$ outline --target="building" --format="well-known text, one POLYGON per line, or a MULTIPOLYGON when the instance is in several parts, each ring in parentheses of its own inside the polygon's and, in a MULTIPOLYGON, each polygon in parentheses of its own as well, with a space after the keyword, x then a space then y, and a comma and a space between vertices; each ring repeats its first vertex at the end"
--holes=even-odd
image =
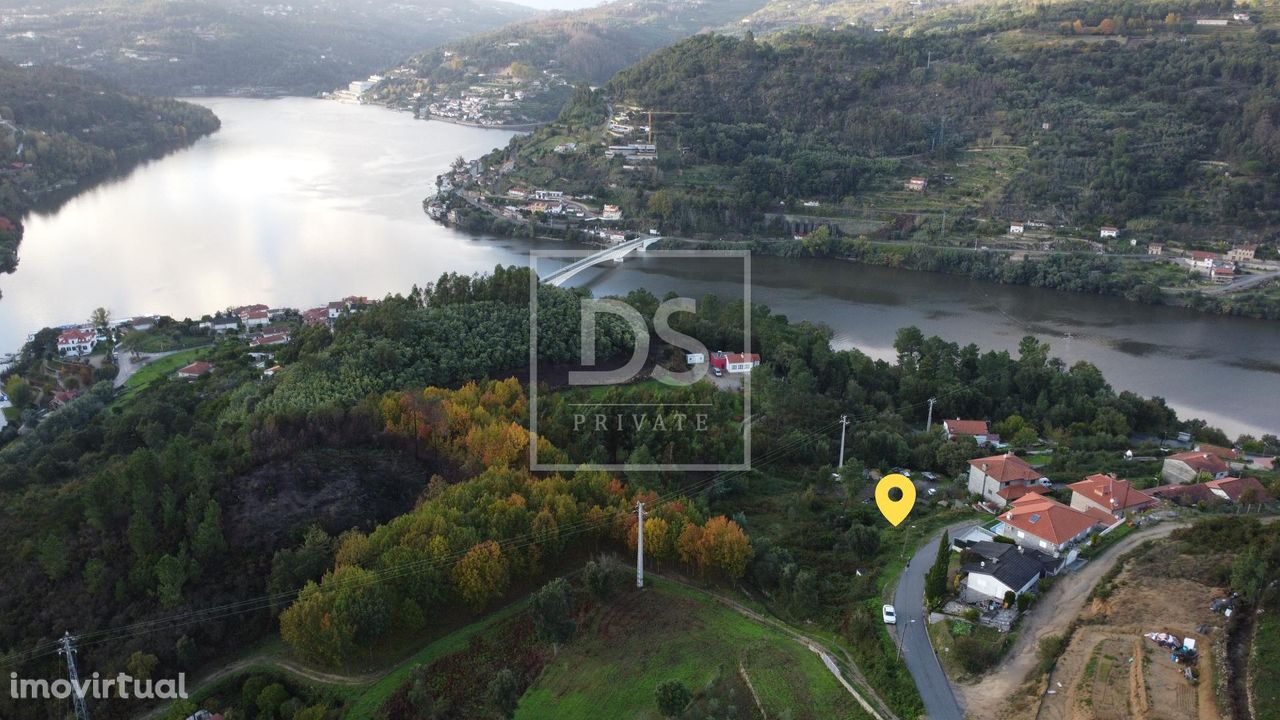
POLYGON ((1255 259, 1257 245, 1240 245, 1232 248, 1227 254, 1227 259, 1237 262, 1251 261, 1255 259))
POLYGON ((1025 226, 1023 222, 1019 221, 1015 221, 1010 224, 1009 229, 1009 234, 1024 234, 1025 226))
POLYGON ((1162 243, 1151 243, 1147 245, 1147 254, 1157 256, 1163 255, 1164 247, 1162 243))
POLYGON ((602 211, 601 220, 612 221, 622 220, 622 212, 617 205, 605 204, 602 211))
POLYGON ((157 325, 159 318, 155 316, 140 316, 129 319, 126 324, 135 330, 143 331, 151 329, 157 325))
POLYGON ((1245 478, 1227 477, 1202 483, 1161 486, 1150 491, 1153 496, 1181 505, 1194 505, 1200 503, 1215 503, 1226 502, 1247 505, 1273 503, 1274 499, 1257 479, 1250 477, 1245 478))
POLYGON ((284 368, 277 364, 269 368, 263 370, 263 377, 273 377, 284 368))
POLYGON ((985 500, 1001 507, 1028 494, 1040 494, 1048 491, 1048 481, 1021 458, 1009 453, 969 461, 970 467, 968 483, 969 492, 980 496, 985 500))
POLYGON ((262 327, 270 323, 270 318, 269 312, 265 309, 259 310, 250 310, 245 312, 239 316, 246 328, 262 327))
POLYGON ((1117 238, 1119 233, 1119 229, 1112 226, 1101 226, 1099 233, 1100 238, 1117 238))
POLYGON ((988 422, 981 420, 964 420, 958 418, 941 421, 948 440, 954 440, 958 437, 964 436, 973 437, 979 445, 984 445, 990 442, 998 442, 999 437, 990 432, 988 422))
POLYGON ((1031 494, 1015 499, 999 516, 1000 524, 994 529, 997 533, 1015 541, 1019 545, 1041 551, 1056 557, 1068 556, 1068 564, 1073 558, 1075 545, 1083 540, 1101 524, 1099 519, 1092 514, 1078 511, 1046 496, 1031 494))
POLYGON ((68 357, 77 357, 91 354, 97 342, 97 333, 91 329, 74 328, 62 332, 57 339, 57 347, 60 355, 68 357))
POLYGON ((976 602, 988 600, 1003 601, 1009 592, 1016 596, 1034 589, 1039 579, 1052 573, 1058 562, 1050 556, 1037 550, 1001 542, 981 541, 966 548, 962 557, 969 559, 962 563, 960 570, 965 574, 960 599, 965 602, 976 602))
POLYGON ((1156 505, 1156 499, 1150 495, 1133 487, 1129 480, 1117 479, 1114 475, 1094 474, 1067 487, 1073 492, 1070 507, 1081 512, 1100 512, 1119 520, 1128 513, 1141 512, 1156 505))
POLYGON ((1189 256, 1189 264, 1193 267, 1198 269, 1207 270, 1211 269, 1221 260, 1220 256, 1216 253, 1204 251, 1192 251, 1189 256))
POLYGON ((1235 273, 1234 268, 1226 267, 1212 267, 1209 272, 1211 281, 1216 284, 1228 284, 1234 281, 1235 277, 1235 273))
POLYGON ((563 191, 553 190, 535 190, 534 195, 534 200, 549 201, 559 201, 563 200, 564 195, 563 191))
POLYGON ((179 379, 193 380, 211 372, 213 368, 211 364, 205 361, 196 361, 178 370, 176 374, 179 379))
POLYGON ((748 373, 760 364, 761 358, 759 354, 726 353, 722 351, 713 352, 709 362, 712 367, 716 367, 728 373, 748 373))
POLYGON ((904 185, 905 189, 915 192, 923 192, 927 187, 927 178, 916 176, 909 179, 904 185))
POLYGON ((288 343, 292 337, 288 332, 277 332, 264 334, 254 338, 250 341, 249 346, 253 348, 284 344, 288 343))
POLYGON ((1228 19, 1203 18, 1196 19, 1196 25, 1201 26, 1224 26, 1228 25, 1228 19))
POLYGON ((314 326, 327 325, 329 320, 327 307, 319 307, 306 310, 302 313, 302 319, 305 324, 309 326, 314 326))
POLYGON ((1227 462, 1239 460, 1241 458, 1241 454, 1239 450, 1234 448, 1228 448, 1205 443, 1198 443, 1193 449, 1194 451, 1210 453, 1218 457, 1227 462))
POLYGON ((229 315, 224 316, 220 315, 212 318, 208 324, 211 329, 219 333, 223 333, 238 329, 239 325, 239 318, 229 315))
POLYGON ((1170 456, 1164 460, 1162 468, 1162 478, 1166 484, 1184 484, 1196 482, 1201 473, 1205 474, 1216 480, 1224 478, 1229 475, 1230 470, 1226 462, 1213 453, 1192 451, 1177 454, 1170 456))

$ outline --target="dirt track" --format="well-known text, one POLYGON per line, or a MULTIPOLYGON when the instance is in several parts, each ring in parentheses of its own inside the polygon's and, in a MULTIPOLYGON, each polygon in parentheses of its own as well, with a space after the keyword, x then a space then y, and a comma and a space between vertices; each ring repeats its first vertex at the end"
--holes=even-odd
POLYGON ((1018 637, 1002 663, 975 684, 954 686, 970 718, 998 718, 1004 709, 1003 702, 993 702, 991 698, 1009 698, 1014 696, 1038 662, 1037 648, 1041 639, 1047 636, 1063 634, 1083 608, 1090 590, 1105 573, 1113 567, 1120 556, 1149 539, 1165 537, 1188 523, 1164 523, 1151 528, 1135 532, 1107 551, 1103 556, 1088 563, 1079 571, 1061 576, 1052 587, 1033 607, 1023 619, 1018 637))

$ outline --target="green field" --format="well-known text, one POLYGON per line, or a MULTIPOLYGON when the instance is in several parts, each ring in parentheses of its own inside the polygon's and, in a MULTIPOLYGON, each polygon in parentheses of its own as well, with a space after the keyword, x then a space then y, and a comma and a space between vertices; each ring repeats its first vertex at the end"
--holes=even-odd
MULTIPOLYGON (((854 700, 826 669, 818 656, 793 639, 776 630, 757 623, 692 590, 658 580, 641 593, 628 592, 590 617, 588 625, 562 650, 520 702, 516 718, 659 718, 654 696, 657 684, 669 679, 679 679, 695 693, 720 674, 734 677, 741 662, 769 717, 818 718, 866 717, 854 700)), ((744 709, 755 705, 748 692, 738 703, 744 709)))
POLYGON ((173 375, 179 369, 200 359, 210 352, 211 348, 205 347, 183 351, 154 360, 146 365, 129 378, 124 387, 126 392, 120 397, 125 398, 130 397, 142 389, 159 379, 173 375))

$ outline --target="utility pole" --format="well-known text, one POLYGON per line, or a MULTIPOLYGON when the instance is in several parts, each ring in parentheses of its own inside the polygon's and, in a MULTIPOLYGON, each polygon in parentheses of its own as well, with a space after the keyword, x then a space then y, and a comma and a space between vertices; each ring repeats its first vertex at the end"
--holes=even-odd
POLYGON ((842 415, 840 420, 841 426, 841 439, 838 470, 842 468, 844 463, 845 443, 845 438, 847 426, 849 422, 846 415, 842 415))
POLYGON ((636 587, 641 590, 644 586, 644 550, 643 546, 644 540, 644 504, 638 501, 637 508, 638 515, 637 538, 637 562, 636 587))
POLYGON ((72 690, 71 695, 77 720, 90 720, 84 696, 79 693, 80 682, 75 661, 75 656, 74 637, 67 631, 61 639, 59 653, 65 656, 67 663, 68 675, 72 690))
POLYGON ((932 415, 934 406, 937 400, 936 396, 928 399, 929 408, 928 411, 928 416, 926 428, 926 434, 931 430, 932 415))

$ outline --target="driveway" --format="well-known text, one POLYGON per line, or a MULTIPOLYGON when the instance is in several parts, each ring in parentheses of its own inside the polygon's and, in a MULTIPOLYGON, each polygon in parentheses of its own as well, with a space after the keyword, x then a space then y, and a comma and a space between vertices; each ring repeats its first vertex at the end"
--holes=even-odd
POLYGON ((179 352, 183 352, 192 348, 155 353, 141 353, 135 360, 131 353, 124 351, 118 351, 119 369, 113 384, 116 389, 123 387, 130 378, 143 367, 153 361, 179 352))
MULTIPOLYGON (((894 603, 897 614, 896 636, 901 648, 901 655, 923 700, 928 718, 932 720, 963 720, 964 712, 942 668, 928 636, 924 603, 924 576, 935 560, 942 530, 916 551, 901 575, 894 596, 894 603)), ((972 526, 966 524, 949 528, 953 537, 965 533, 972 526)))

